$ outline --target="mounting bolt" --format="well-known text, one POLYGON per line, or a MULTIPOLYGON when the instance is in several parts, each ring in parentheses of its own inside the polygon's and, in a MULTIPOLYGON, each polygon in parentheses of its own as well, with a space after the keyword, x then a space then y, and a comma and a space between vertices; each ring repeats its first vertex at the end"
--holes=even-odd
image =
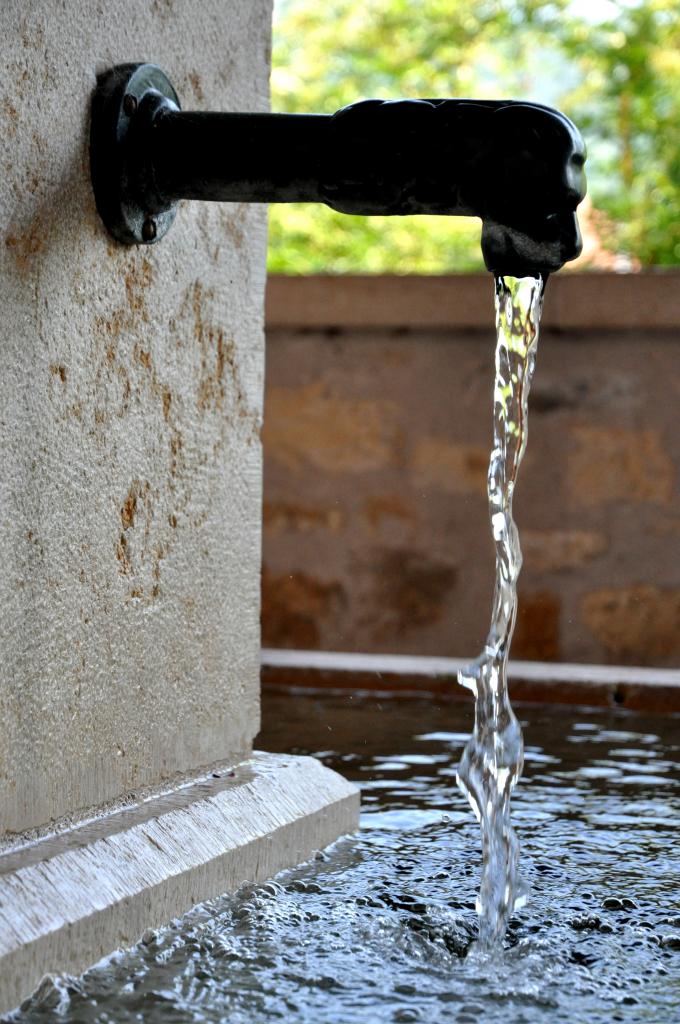
POLYGON ((128 117, 132 117, 136 112, 138 104, 136 97, 129 93, 125 95, 123 102, 123 108, 124 112, 128 117))
POLYGON ((156 238, 157 228, 155 220, 148 216, 144 221, 142 227, 142 239, 146 242, 151 242, 156 238))

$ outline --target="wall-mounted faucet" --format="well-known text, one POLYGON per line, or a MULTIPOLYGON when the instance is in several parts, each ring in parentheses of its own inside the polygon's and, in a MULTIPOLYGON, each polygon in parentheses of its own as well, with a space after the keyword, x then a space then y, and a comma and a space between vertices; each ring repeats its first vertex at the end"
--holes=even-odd
POLYGON ((164 73, 152 64, 126 64, 100 75, 93 102, 91 134, 91 169, 97 208, 109 232, 125 245, 158 242, 171 225, 179 199, 239 202, 321 202, 344 213, 374 215, 444 214, 478 216, 483 220, 482 249, 487 268, 495 273, 547 275, 578 255, 582 247, 575 210, 585 194, 585 146, 577 129, 565 115, 542 105, 510 101, 442 100, 364 101, 345 107, 333 115, 180 112, 178 97, 164 73))

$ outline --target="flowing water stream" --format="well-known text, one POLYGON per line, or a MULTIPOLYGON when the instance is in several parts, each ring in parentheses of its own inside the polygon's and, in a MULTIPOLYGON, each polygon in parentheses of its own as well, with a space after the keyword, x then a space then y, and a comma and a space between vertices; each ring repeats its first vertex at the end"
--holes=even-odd
POLYGON ((519 845, 510 820, 510 798, 523 767, 523 733, 508 700, 506 669, 517 609, 517 582, 522 562, 518 532, 512 513, 514 488, 527 441, 528 396, 534 370, 543 287, 541 278, 496 277, 496 314, 497 336, 494 391, 494 441, 488 473, 489 510, 496 553, 496 576, 491 625, 482 654, 459 674, 459 681, 476 695, 474 730, 460 761, 457 780, 480 823, 482 835, 482 874, 477 906, 479 917, 479 944, 484 947, 502 941, 512 911, 525 903, 525 892, 518 871, 519 845))

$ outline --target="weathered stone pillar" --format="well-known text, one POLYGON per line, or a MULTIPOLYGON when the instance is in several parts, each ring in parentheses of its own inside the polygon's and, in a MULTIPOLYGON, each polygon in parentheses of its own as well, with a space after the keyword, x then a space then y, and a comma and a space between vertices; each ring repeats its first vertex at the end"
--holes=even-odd
MULTIPOLYGON (((129 249, 112 243, 98 219, 89 181, 89 105, 97 71, 132 59, 158 62, 170 76, 186 109, 267 109, 271 0, 46 0, 5 0, 0 11, 3 58, 0 103, 2 135, 1 206, 0 539, 0 1013, 27 992, 45 970, 78 970, 120 942, 134 941, 142 928, 254 874, 246 858, 232 877, 218 866, 230 848, 240 846, 236 833, 201 856, 163 866, 154 862, 157 834, 140 854, 138 837, 116 863, 133 862, 138 877, 107 893, 104 862, 97 881, 71 862, 70 890, 46 898, 40 930, 40 885, 60 859, 126 827, 116 810, 216 771, 221 812, 229 818, 225 768, 249 756, 259 725, 259 603, 265 210, 257 207, 184 204, 169 235, 157 246, 129 249), (70 829, 94 815, 101 819, 95 834, 70 829), (21 878, 38 869, 30 899, 21 878), (104 894, 79 912, 82 895, 92 901, 94 885, 104 894), (82 917, 94 915, 99 924, 79 930, 82 917)), ((294 821, 306 814, 303 770, 298 779, 298 810, 259 829, 265 839, 283 823, 288 830, 285 851, 269 843, 266 871, 276 871, 352 826, 356 809, 350 788, 333 780, 315 812, 338 801, 346 811, 295 843, 294 821)), ((238 815, 248 819, 248 785, 267 803, 267 778, 251 765, 233 777, 239 789, 238 815)), ((174 819, 171 831, 193 855, 191 827, 174 819)), ((158 821, 169 805, 144 804, 143 822, 158 821)), ((198 786, 196 799, 219 804, 213 789, 198 786)))

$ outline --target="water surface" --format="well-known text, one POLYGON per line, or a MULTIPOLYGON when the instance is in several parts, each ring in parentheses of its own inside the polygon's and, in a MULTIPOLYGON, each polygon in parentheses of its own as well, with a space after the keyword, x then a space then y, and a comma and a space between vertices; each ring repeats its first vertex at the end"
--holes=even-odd
POLYGON ((468 702, 264 696, 262 748, 312 753, 362 785, 362 829, 303 866, 200 907, 130 951, 118 954, 81 978, 49 983, 14 1021, 112 1024, 178 1022, 377 1024, 406 1021, 512 1024, 618 1022, 676 1023, 680 1001, 680 864, 676 850, 679 810, 678 719, 558 707, 523 707, 518 714, 525 733, 525 770, 513 798, 513 815, 523 850, 523 873, 532 893, 528 904, 511 918, 504 945, 493 960, 469 948, 479 926, 474 901, 481 868, 478 826, 456 784, 456 769, 473 724, 468 702))

